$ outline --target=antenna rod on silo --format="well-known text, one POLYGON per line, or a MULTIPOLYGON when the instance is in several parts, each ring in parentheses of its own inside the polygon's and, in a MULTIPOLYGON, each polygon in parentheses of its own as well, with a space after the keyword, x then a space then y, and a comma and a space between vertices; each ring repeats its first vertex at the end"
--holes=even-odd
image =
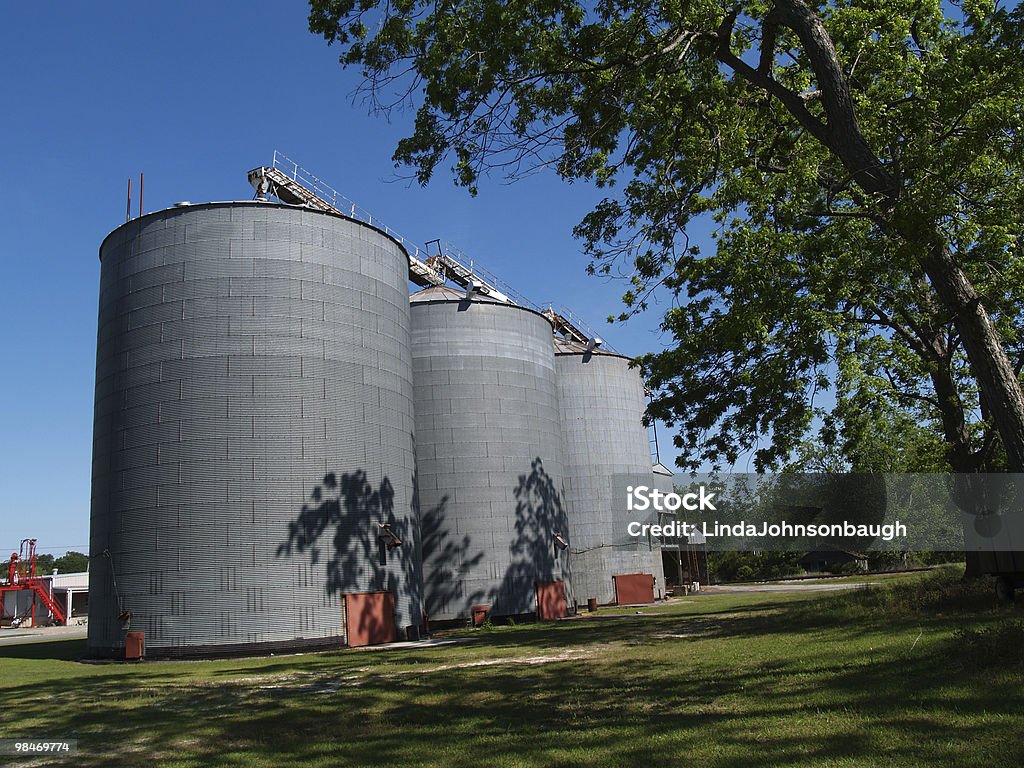
POLYGON ((131 179, 129 178, 127 182, 127 192, 126 215, 126 223, 130 220, 131 212, 131 179))
POLYGON ((143 214, 143 207, 144 185, 144 173, 140 172, 139 199, 139 216, 141 217, 143 214))

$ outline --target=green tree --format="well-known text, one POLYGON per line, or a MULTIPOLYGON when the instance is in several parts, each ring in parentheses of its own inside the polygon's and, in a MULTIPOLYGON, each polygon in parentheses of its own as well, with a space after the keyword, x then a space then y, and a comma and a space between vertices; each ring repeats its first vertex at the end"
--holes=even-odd
MULTIPOLYGON (((919 393, 924 387, 894 389, 888 375, 867 376, 861 373, 859 361, 852 361, 856 374, 848 378, 849 368, 837 375, 836 406, 829 412, 822 412, 822 424, 812 437, 803 441, 784 470, 793 472, 922 473, 944 473, 953 470, 948 443, 943 438, 942 425, 929 395, 919 393)), ((968 444, 979 444, 984 436, 987 447, 968 457, 974 467, 994 472, 1003 466, 990 426, 966 420, 968 444)))
POLYGON ((624 319, 662 288, 675 298, 662 323, 675 346, 640 360, 657 392, 649 413, 674 425, 685 465, 731 463, 756 444, 756 467, 776 466, 792 455, 815 422, 817 393, 834 389, 838 405, 829 413, 848 449, 864 436, 857 406, 872 399, 896 409, 895 421, 933 426, 944 442, 944 462, 959 472, 1000 465, 1024 472, 1024 406, 1019 377, 1024 358, 1021 231, 1024 217, 1024 119, 1024 22, 1021 11, 974 0, 945 4, 937 0, 837 0, 809 5, 802 0, 660 2, 529 0, 432 3, 419 0, 311 0, 310 29, 342 47, 341 63, 361 67, 372 107, 381 111, 411 101, 417 105, 414 133, 399 143, 394 157, 425 183, 448 157, 456 181, 474 190, 480 174, 501 169, 511 176, 549 165, 567 180, 588 179, 611 192, 575 229, 592 257, 591 271, 608 274, 624 263, 631 274, 624 319), (706 253, 687 238, 696 220, 714 221, 715 252, 706 253))
POLYGON ((800 574, 804 571, 799 562, 805 553, 801 552, 745 552, 727 551, 719 552, 713 551, 707 553, 710 576, 714 582, 749 580, 772 580, 800 574))
POLYGON ((55 560, 53 555, 47 553, 45 554, 38 554, 36 558, 36 574, 40 576, 44 576, 52 574, 55 560))
POLYGON ((83 553, 76 551, 69 551, 57 559, 53 562, 54 567, 58 569, 59 573, 80 573, 88 570, 89 560, 88 556, 83 553))

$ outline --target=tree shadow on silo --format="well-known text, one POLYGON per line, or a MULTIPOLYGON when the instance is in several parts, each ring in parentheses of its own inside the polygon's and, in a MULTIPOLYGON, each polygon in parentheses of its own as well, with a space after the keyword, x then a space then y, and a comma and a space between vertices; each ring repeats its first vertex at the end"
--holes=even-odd
POLYGON ((536 583, 568 578, 566 555, 556 541, 556 534, 567 537, 568 518, 561 495, 552 478, 544 468, 542 459, 538 457, 531 462, 531 472, 520 476, 514 492, 517 504, 513 538, 509 549, 511 562, 500 584, 492 593, 493 613, 507 615, 527 614, 536 612, 536 583))
POLYGON ((473 604, 481 602, 486 595, 482 589, 468 594, 464 593, 463 585, 466 575, 480 563, 485 553, 481 550, 474 555, 469 555, 472 543, 471 537, 466 533, 458 541, 452 537, 447 517, 447 507, 449 498, 446 494, 435 507, 424 512, 421 519, 424 567, 425 609, 428 616, 443 615, 450 613, 468 613, 473 604))
MULTIPOLYGON (((302 506, 297 518, 289 523, 287 540, 278 546, 277 557, 308 553, 310 568, 324 568, 322 579, 326 593, 336 599, 339 612, 344 594, 372 592, 389 592, 399 600, 404 590, 419 595, 421 575, 417 564, 420 542, 414 523, 417 500, 413 498, 412 516, 400 518, 395 515, 394 505, 395 491, 387 475, 376 488, 371 484, 364 470, 359 469, 348 474, 327 473, 302 506), (322 562, 323 548, 327 548, 326 561, 322 562)), ((386 630, 386 617, 379 611, 361 611, 354 624, 349 616, 348 631, 350 639, 355 636, 377 638, 386 630)))

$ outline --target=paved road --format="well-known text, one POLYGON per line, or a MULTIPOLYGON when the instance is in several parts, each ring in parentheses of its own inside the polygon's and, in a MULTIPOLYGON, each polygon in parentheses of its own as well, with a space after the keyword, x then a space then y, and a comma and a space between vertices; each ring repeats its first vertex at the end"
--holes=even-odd
POLYGON ((84 626, 55 627, 20 629, 13 629, 7 628, 0 630, 0 646, 19 645, 19 644, 60 640, 80 639, 86 637, 88 629, 84 626))

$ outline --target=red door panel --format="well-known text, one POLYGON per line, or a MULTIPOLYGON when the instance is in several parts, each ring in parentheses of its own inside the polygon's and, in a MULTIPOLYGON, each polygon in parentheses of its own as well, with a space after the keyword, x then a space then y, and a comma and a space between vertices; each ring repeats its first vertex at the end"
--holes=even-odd
POLYGON ((624 574, 613 576, 617 605, 645 604, 654 602, 654 587, 655 579, 651 574, 624 574))
POLYGON ((537 617, 539 621, 545 621, 556 620, 567 616, 567 602, 564 581, 558 580, 550 582, 536 582, 537 604, 537 617))
POLYGON ((394 603, 394 595, 389 592, 374 592, 370 593, 352 593, 344 595, 347 633, 347 643, 351 648, 393 642, 397 639, 394 603))

